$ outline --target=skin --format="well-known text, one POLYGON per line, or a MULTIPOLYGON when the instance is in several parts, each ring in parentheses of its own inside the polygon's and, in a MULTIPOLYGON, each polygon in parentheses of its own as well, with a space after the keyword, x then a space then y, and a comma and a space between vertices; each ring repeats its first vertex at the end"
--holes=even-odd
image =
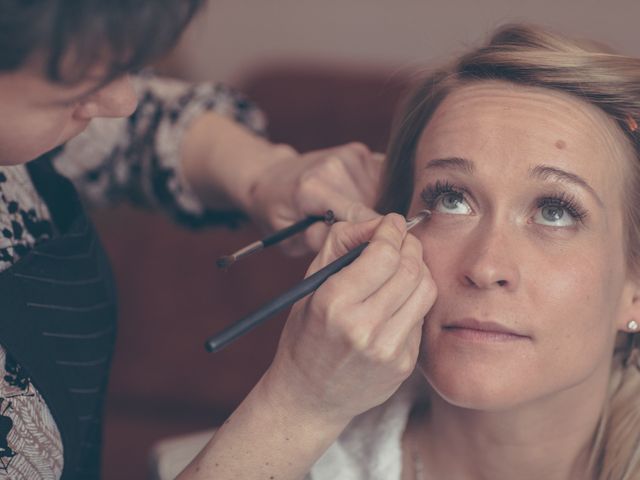
POLYGON ((137 104, 137 99, 128 75, 121 77, 91 95, 84 95, 99 82, 100 70, 93 71, 91 78, 72 86, 54 84, 48 81, 41 75, 37 65, 30 64, 18 70, 0 74, 0 99, 3 120, 0 124, 0 165, 8 165, 24 163, 66 142, 82 132, 92 119, 103 117, 123 117, 132 114, 137 104))
POLYGON ((479 82, 456 90, 440 105, 421 137, 416 156, 415 194, 410 209, 414 212, 426 206, 419 192, 436 182, 452 184, 464 194, 446 193, 426 201, 435 214, 416 234, 422 243, 424 259, 438 288, 438 296, 425 321, 418 365, 433 390, 431 412, 411 439, 436 478, 486 479, 531 478, 587 478, 584 471, 587 449, 605 400, 615 337, 631 319, 638 319, 638 282, 627 271, 623 242, 624 179, 632 156, 622 132, 603 112, 576 98, 557 92, 496 82, 479 82), (471 328, 451 328, 464 318, 499 323, 520 336, 491 334, 471 328), (558 195, 572 198, 585 217, 578 221, 564 206, 540 206, 540 199, 558 195), (584 184, 556 175, 542 176, 531 173, 544 166, 578 175, 584 184), (466 162, 446 160, 456 157, 466 162))

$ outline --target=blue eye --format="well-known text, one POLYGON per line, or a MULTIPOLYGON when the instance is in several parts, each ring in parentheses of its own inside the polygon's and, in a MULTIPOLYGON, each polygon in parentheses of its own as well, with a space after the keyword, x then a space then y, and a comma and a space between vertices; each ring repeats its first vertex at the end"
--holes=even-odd
POLYGON ((578 204, 576 200, 564 194, 538 199, 537 205, 538 209, 533 218, 534 222, 544 225, 556 227, 570 227, 575 225, 586 217, 586 212, 578 204))
POLYGON ((455 214, 468 214, 472 211, 460 193, 448 193, 440 196, 433 209, 442 213, 455 214))
POLYGON ((463 190, 456 187, 447 182, 438 181, 432 186, 427 186, 420 195, 427 208, 434 212, 445 213, 443 214, 465 215, 470 214, 472 210, 465 198, 463 190))

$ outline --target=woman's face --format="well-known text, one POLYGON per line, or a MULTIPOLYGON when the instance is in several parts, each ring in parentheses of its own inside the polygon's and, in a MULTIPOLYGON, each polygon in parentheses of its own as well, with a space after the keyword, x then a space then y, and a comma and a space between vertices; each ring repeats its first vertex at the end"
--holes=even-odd
POLYGON ((64 143, 83 131, 92 119, 98 117, 117 117, 130 115, 135 108, 137 101, 129 77, 119 78, 96 91, 86 94, 99 83, 100 72, 97 68, 86 80, 72 86, 51 83, 45 79, 36 66, 28 65, 18 70, 9 72, 0 72, 0 165, 11 165, 27 162, 64 143))
POLYGON ((429 207, 434 216, 415 233, 424 245, 424 257, 438 287, 438 297, 425 322, 419 365, 435 390, 450 403, 464 407, 497 411, 525 404, 563 392, 571 396, 605 388, 616 334, 629 321, 636 294, 635 283, 628 279, 624 252, 623 189, 631 153, 620 130, 603 112, 585 102, 559 92, 488 81, 461 87, 444 100, 423 132, 416 155, 415 190, 410 214, 429 207))

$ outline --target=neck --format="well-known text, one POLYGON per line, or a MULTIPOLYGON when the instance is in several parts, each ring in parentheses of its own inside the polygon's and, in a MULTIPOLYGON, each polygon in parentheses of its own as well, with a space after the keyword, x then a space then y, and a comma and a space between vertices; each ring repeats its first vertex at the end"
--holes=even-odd
POLYGON ((490 412, 458 407, 447 402, 434 392, 431 396, 431 406, 415 433, 419 451, 427 471, 435 478, 452 478, 470 480, 504 480, 516 478, 523 480, 535 479, 558 480, 594 478, 589 471, 589 461, 593 439, 605 404, 608 381, 599 382, 599 387, 595 389, 593 381, 527 404, 499 412, 490 412))

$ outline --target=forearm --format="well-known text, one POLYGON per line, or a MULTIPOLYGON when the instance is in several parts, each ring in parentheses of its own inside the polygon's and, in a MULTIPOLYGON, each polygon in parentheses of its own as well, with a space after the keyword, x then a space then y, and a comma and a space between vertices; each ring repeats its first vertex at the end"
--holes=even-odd
POLYGON ((207 445, 181 474, 177 480, 194 480, 214 478, 220 480, 257 478, 285 480, 298 480, 304 477, 314 463, 340 434, 349 421, 330 420, 311 414, 293 400, 289 401, 281 396, 276 401, 260 381, 234 413, 216 433, 207 445))
POLYGON ((262 173, 275 164, 293 157, 296 153, 294 149, 286 145, 275 145, 256 135, 234 121, 212 112, 208 112, 195 119, 186 132, 181 151, 182 173, 205 206, 211 209, 238 209, 250 213, 252 209, 252 189, 262 173))

